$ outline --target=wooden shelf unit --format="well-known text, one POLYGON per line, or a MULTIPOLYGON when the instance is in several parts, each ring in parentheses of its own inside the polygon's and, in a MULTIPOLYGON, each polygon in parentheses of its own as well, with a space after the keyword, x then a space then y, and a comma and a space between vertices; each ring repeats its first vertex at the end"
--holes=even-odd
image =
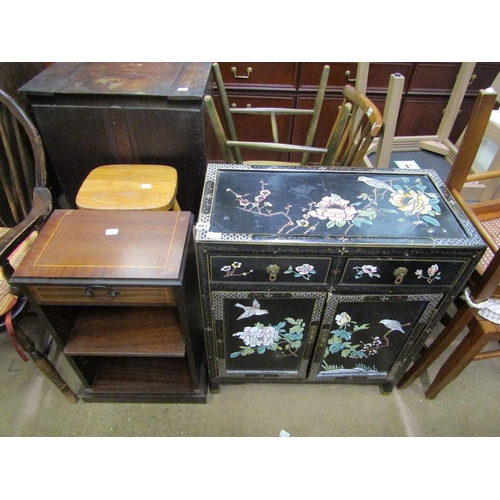
POLYGON ((33 247, 13 278, 13 283, 24 288, 39 315, 81 382, 80 397, 86 401, 113 402, 171 402, 206 403, 207 388, 205 362, 194 249, 192 238, 193 214, 186 212, 150 212, 128 211, 55 210, 33 247))

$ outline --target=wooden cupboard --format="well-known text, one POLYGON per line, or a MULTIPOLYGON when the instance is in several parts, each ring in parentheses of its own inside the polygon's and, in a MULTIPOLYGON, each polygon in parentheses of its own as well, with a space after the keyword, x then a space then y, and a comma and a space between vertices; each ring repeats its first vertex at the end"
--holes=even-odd
POLYGON ((436 174, 430 170, 394 171, 338 168, 326 170, 319 168, 209 164, 195 237, 205 336, 211 391, 218 391, 223 382, 281 382, 378 384, 386 391, 391 391, 449 305, 461 290, 484 251, 484 243, 436 174))
POLYGON ((30 299, 32 307, 81 382, 80 399, 89 402, 128 402, 205 403, 207 393, 206 368, 192 232, 194 216, 188 212, 161 211, 55 210, 10 282, 15 286, 19 286, 30 299))

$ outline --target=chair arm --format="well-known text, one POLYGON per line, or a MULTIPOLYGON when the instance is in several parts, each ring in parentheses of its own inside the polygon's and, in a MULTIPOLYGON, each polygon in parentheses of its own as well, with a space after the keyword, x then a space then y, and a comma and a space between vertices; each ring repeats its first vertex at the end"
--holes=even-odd
POLYGON ((27 217, 20 223, 11 229, 0 238, 0 265, 3 267, 8 258, 17 247, 32 231, 39 228, 44 221, 48 218, 52 210, 52 197, 50 191, 44 187, 36 187, 33 192, 33 198, 32 207, 27 217))

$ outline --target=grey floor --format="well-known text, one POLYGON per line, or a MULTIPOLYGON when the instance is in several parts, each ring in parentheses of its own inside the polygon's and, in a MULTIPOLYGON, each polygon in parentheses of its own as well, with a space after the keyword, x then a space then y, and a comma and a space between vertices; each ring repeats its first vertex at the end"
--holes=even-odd
MULTIPOLYGON (((0 333, 0 436, 53 437, 105 437, 109 436, 180 437, 278 437, 283 430, 292 437, 431 437, 500 436, 500 358, 475 362, 433 400, 425 400, 424 391, 440 364, 440 359, 409 388, 382 395, 377 386, 352 385, 264 384, 222 385, 219 394, 209 394, 207 404, 84 403, 70 404, 38 370, 32 361, 23 362, 13 348, 6 333, 0 333)), ((64 359, 53 346, 49 354, 74 390, 79 390, 79 384, 64 359)), ((25 324, 31 336, 41 348, 45 343, 45 333, 39 328, 35 319, 27 318, 25 324)), ((443 356, 448 355, 455 342, 443 356)))

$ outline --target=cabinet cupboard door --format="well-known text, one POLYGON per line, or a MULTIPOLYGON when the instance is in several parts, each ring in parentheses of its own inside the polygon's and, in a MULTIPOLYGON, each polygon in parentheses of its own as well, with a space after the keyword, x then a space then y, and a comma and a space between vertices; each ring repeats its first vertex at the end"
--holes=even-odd
POLYGON ((359 295, 330 296, 324 323, 331 326, 322 328, 311 368, 310 378, 316 378, 319 382, 340 378, 351 380, 358 378, 377 379, 387 379, 393 375, 391 371, 397 370, 397 360, 403 358, 413 343, 439 302, 442 296, 437 294, 429 295, 369 296, 359 295))
POLYGON ((213 320, 215 324, 215 347, 218 377, 246 377, 305 378, 310 357, 326 301, 327 292, 252 293, 246 292, 220 292, 213 292, 213 320))
MULTIPOLYGON (((397 136, 437 135, 448 101, 448 97, 407 97, 401 108, 398 126, 396 132, 397 136)), ((474 104, 474 99, 465 97, 460 106, 460 110, 449 137, 452 142, 456 142, 460 135, 463 131, 467 123, 474 104)))

